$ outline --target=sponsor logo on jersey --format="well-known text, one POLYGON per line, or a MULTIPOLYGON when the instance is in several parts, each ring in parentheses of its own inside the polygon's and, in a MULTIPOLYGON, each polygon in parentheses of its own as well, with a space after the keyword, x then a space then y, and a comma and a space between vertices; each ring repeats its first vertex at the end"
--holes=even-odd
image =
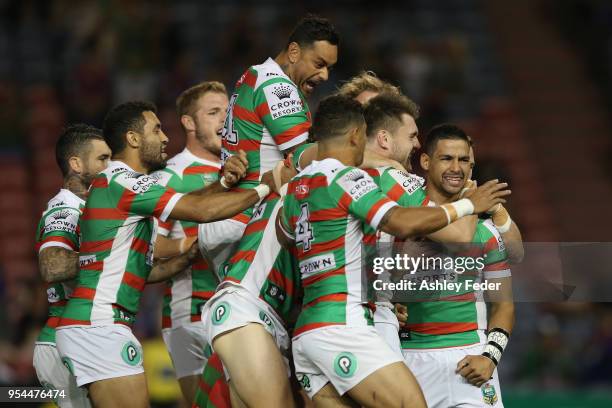
POLYGON ((304 260, 299 263, 300 272, 303 279, 313 275, 329 270, 336 269, 336 262, 335 257, 333 253, 326 253, 304 260))
POLYGON ((231 308, 229 304, 225 302, 221 302, 219 305, 214 308, 212 315, 212 323, 215 325, 221 325, 226 321, 229 316, 231 312, 231 308))
POLYGON ((285 291, 278 286, 268 282, 269 285, 266 291, 266 294, 269 298, 278 300, 278 301, 282 302, 285 300, 286 296, 285 291))
POLYGON ((400 184, 407 194, 411 194, 418 190, 424 185, 424 181, 421 177, 398 170, 393 169, 389 173, 395 180, 399 184, 400 184))
POLYGON ((302 387, 305 391, 310 391, 311 387, 310 379, 309 379, 308 375, 304 374, 297 374, 298 381, 302 387))
POLYGON ((263 218, 267 204, 268 203, 262 203, 254 209, 253 215, 249 223, 250 224, 263 218))
POLYGON ((489 405, 494 405, 498 400, 497 394, 494 385, 490 384, 491 383, 487 383, 481 387, 481 390, 484 402, 489 405))
POLYGON ((49 202, 49 207, 51 208, 55 208, 68 205, 67 204, 67 203, 62 200, 56 201, 57 200, 53 200, 49 202))
POLYGON ((45 219, 44 233, 48 233, 57 231, 61 231, 70 233, 74 233, 76 231, 80 214, 79 210, 71 209, 64 209, 51 214, 45 219))
POLYGON ((79 264, 80 268, 82 268, 86 266, 95 262, 96 262, 97 258, 95 254, 91 254, 93 255, 79 256, 79 264))
POLYGON ((47 298, 49 303, 55 303, 59 301, 60 301, 60 296, 55 287, 49 287, 47 290, 47 298))
POLYGON ((353 376, 357 368, 357 360, 353 353, 347 352, 343 352, 338 354, 334 361, 334 370, 338 376, 344 378, 348 378, 353 376))
POLYGON ((309 191, 309 186, 304 184, 298 184, 296 187, 295 192, 297 200, 298 199, 302 199, 306 197, 308 195, 309 191))
POLYGON ((134 366, 140 363, 142 354, 136 344, 130 341, 130 342, 126 343, 123 348, 121 352, 121 356, 124 361, 129 365, 134 366))
POLYGON ((272 119, 277 119, 289 115, 302 112, 304 108, 304 104, 296 88, 292 84, 284 83, 276 83, 267 86, 263 89, 272 119))
POLYGON ((344 175, 337 183, 351 196, 354 201, 357 201, 370 192, 378 188, 374 181, 362 171, 357 169, 355 169, 344 175))
POLYGON ((137 173, 132 173, 133 175, 128 177, 136 180, 130 180, 130 187, 129 185, 130 190, 137 194, 143 193, 149 190, 152 186, 157 184, 160 180, 159 176, 154 174, 150 175, 145 175, 137 173))

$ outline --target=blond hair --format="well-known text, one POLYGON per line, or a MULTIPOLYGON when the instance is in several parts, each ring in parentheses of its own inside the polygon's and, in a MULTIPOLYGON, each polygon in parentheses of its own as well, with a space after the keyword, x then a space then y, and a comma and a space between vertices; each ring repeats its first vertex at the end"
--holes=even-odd
POLYGON ((225 85, 223 83, 216 81, 205 81, 193 86, 182 92, 176 100, 176 107, 177 113, 180 117, 183 115, 193 115, 194 105, 195 103, 200 97, 209 92, 227 93, 225 85))
POLYGON ((360 94, 365 91, 369 91, 379 93, 388 93, 394 95, 400 95, 401 93, 399 87, 393 85, 388 82, 381 80, 373 71, 363 71, 342 84, 338 91, 338 94, 354 99, 360 94))

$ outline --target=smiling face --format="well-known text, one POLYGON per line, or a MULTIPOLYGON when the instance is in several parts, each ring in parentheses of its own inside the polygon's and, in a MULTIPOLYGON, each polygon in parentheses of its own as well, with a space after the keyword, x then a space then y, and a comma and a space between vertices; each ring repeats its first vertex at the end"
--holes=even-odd
POLYGON ((150 172, 165 168, 168 156, 165 150, 169 140, 162 130, 160 122, 156 114, 151 111, 146 111, 142 113, 145 120, 142 133, 140 133, 140 138, 139 157, 142 165, 150 172))
POLYGON ((401 122, 397 129, 392 133, 391 142, 391 158, 403 165, 408 171, 412 171, 411 158, 414 152, 421 147, 418 138, 418 128, 413 117, 407 114, 401 114, 401 122))
POLYGON ((302 47, 296 43, 291 43, 288 48, 290 59, 292 66, 288 74, 294 83, 297 84, 304 95, 309 96, 316 87, 321 83, 328 80, 330 68, 337 62, 337 57, 338 47, 324 40, 314 42, 310 45, 302 47))
POLYGON ((470 157, 470 147, 466 141, 457 139, 439 139, 431 156, 424 153, 421 157, 421 165, 427 172, 427 183, 429 188, 433 187, 440 193, 448 197, 458 194, 464 186, 471 172, 470 157))

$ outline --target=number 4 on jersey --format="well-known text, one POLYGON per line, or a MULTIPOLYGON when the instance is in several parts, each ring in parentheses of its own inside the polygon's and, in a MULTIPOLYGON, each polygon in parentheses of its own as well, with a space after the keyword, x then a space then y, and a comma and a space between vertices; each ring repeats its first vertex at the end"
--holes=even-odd
POLYGON ((229 144, 233 145, 237 145, 239 140, 237 132, 233 126, 233 113, 232 115, 234 105, 237 98, 238 94, 233 94, 230 99, 227 111, 225 125, 222 131, 222 138, 229 144))
POLYGON ((311 243, 314 239, 314 235, 309 219, 310 216, 308 203, 303 203, 301 206, 300 216, 299 217, 296 224, 296 242, 301 243, 304 251, 309 251, 311 248, 311 243))

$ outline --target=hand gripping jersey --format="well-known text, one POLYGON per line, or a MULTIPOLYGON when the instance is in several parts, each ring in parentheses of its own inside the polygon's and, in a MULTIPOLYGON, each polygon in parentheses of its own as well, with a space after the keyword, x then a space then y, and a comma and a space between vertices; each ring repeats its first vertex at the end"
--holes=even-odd
POLYGON ((262 64, 250 67, 240 78, 230 99, 225 125, 223 130, 222 157, 223 162, 232 154, 236 153, 241 149, 247 153, 248 163, 247 175, 238 184, 238 188, 251 188, 257 185, 262 174, 271 169, 283 158, 282 152, 306 141, 311 123, 307 102, 298 88, 273 59, 269 58, 262 64))
POLYGON ((310 330, 333 325, 360 326, 372 325, 372 310, 365 306, 362 294, 368 285, 362 278, 362 257, 363 223, 367 223, 375 230, 385 214, 397 204, 386 197, 368 174, 359 169, 346 166, 334 159, 326 159, 320 162, 315 161, 291 180, 284 203, 282 220, 284 229, 294 236, 304 296, 302 310, 299 316, 294 333, 294 338, 310 330))
POLYGON ((153 243, 155 224, 153 216, 165 222, 182 194, 158 184, 158 177, 135 172, 124 163, 117 161, 111 161, 108 168, 94 178, 81 220, 80 270, 76 287, 59 322, 59 326, 82 325, 104 325, 119 323, 131 326, 137 313, 141 294, 152 267, 153 255, 153 243))
MULTIPOLYGON (((185 271, 168 281, 163 300, 162 319, 162 328, 177 327, 185 323, 201 320, 201 307, 214 293, 218 280, 213 267, 205 260, 200 260, 185 271)), ((169 160, 166 168, 153 174, 160 179, 159 184, 171 188, 180 193, 187 193, 199 190, 219 179, 220 163, 201 159, 185 149, 180 153, 169 160)), ((159 223, 158 234, 173 239, 198 236, 198 224, 194 222, 166 220, 168 221, 159 223)))
MULTIPOLYGON (((407 303, 408 311, 408 324, 409 334, 404 333, 401 337, 401 344, 403 349, 426 349, 462 346, 485 342, 486 338, 484 331, 487 327, 486 305, 482 292, 462 284, 461 290, 436 291, 436 296, 431 300, 407 303)), ((463 254, 457 254, 457 256, 468 256, 472 258, 482 257, 484 266, 482 271, 474 270, 461 273, 450 271, 446 274, 451 281, 464 283, 468 280, 479 282, 483 279, 493 279, 511 276, 504 244, 500 235, 491 220, 479 220, 476 229, 472 242, 473 246, 463 254)), ((417 285, 421 283, 417 280, 417 285)))
MULTIPOLYGON (((75 252, 79 252, 79 218, 86 202, 67 189, 61 189, 59 193, 49 201, 46 209, 43 213, 37 228, 37 237, 36 248, 39 252, 46 248, 53 247, 61 247, 75 252)), ((37 339, 37 343, 55 343, 55 328, 58 323, 76 281, 72 280, 67 282, 48 284, 47 295, 49 306, 49 312, 48 319, 37 339)))

